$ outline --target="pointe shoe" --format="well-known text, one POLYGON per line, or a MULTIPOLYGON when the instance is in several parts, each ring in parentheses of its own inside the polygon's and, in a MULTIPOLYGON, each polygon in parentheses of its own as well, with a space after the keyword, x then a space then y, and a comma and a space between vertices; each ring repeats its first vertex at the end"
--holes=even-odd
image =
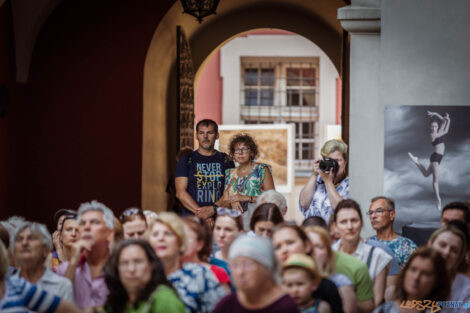
POLYGON ((408 151, 408 155, 413 162, 416 163, 418 162, 418 157, 413 156, 410 151, 409 153, 408 151))

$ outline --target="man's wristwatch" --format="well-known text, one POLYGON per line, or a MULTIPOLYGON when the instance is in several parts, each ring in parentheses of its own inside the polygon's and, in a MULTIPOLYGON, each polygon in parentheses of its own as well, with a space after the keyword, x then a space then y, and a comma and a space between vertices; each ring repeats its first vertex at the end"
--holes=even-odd
POLYGON ((217 216, 217 212, 218 206, 215 204, 213 204, 214 213, 212 217, 213 218, 215 219, 217 216))

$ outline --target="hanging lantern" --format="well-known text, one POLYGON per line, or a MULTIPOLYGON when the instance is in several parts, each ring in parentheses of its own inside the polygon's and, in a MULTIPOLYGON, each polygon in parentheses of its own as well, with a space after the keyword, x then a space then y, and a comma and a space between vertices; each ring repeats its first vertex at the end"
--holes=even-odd
POLYGON ((195 17, 201 23, 203 18, 207 16, 212 14, 216 14, 216 9, 218 5, 220 0, 180 0, 184 10, 183 12, 191 15, 195 17))

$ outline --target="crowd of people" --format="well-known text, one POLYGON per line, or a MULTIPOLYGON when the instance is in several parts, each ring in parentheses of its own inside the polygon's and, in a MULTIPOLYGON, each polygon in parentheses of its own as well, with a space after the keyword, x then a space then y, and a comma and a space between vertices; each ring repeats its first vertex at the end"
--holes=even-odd
POLYGON ((347 145, 339 140, 329 140, 322 148, 322 160, 315 161, 312 174, 299 196, 299 209, 306 217, 301 225, 285 220, 288 205, 283 195, 276 191, 270 166, 255 161, 259 150, 250 135, 238 134, 231 141, 228 154, 215 151, 214 145, 218 135, 217 123, 203 119, 196 125, 197 151, 190 150, 180 156, 174 178, 176 200, 181 209, 176 212, 153 212, 134 207, 127 209, 117 217, 105 204, 95 201, 82 203, 76 210, 59 209, 53 217, 55 227, 52 236, 45 225, 16 216, 0 222, 0 312, 101 312, 112 313, 207 312, 223 313, 254 312, 350 313, 417 312, 426 309, 447 312, 464 312, 466 303, 470 307, 470 254, 468 249, 470 214, 468 202, 451 202, 442 208, 441 227, 433 233, 426 244, 419 247, 411 240, 396 233, 393 228, 396 211, 394 200, 384 196, 372 198, 365 219, 359 203, 349 198, 349 179, 346 174, 347 145), (363 225, 369 221, 376 234, 368 238, 361 237, 363 225))

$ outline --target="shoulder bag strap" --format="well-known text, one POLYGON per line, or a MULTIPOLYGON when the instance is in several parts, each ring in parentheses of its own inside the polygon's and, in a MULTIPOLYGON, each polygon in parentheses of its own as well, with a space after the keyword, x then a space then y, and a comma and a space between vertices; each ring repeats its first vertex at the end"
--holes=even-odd
POLYGON ((374 249, 375 249, 375 246, 372 246, 369 252, 369 253, 366 264, 369 269, 370 266, 372 257, 374 249))

